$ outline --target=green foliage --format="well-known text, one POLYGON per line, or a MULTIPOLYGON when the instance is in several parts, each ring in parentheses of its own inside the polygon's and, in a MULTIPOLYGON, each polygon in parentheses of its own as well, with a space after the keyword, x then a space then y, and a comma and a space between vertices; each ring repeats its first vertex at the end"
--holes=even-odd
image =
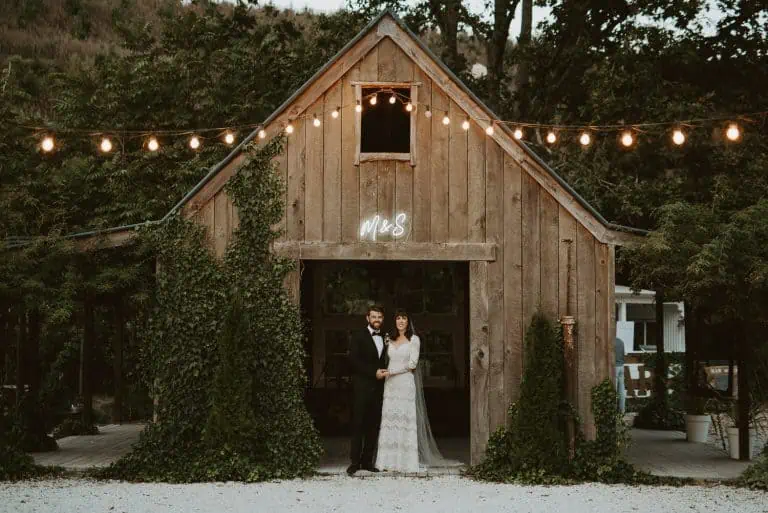
POLYGON ((744 471, 737 481, 738 485, 758 490, 768 491, 768 447, 767 445, 759 459, 744 471))
POLYGON ((19 417, 13 406, 7 402, 4 395, 0 393, 0 481, 13 481, 27 479, 50 474, 59 471, 55 469, 49 469, 35 465, 33 459, 23 450, 23 429, 19 423, 19 417))
POLYGON ((84 424, 81 418, 68 417, 61 422, 53 431, 53 436, 55 439, 59 439, 70 436, 86 436, 95 435, 99 433, 97 426, 84 424))
POLYGON ((226 320, 219 339, 219 363, 213 383, 211 412, 203 434, 203 441, 210 447, 214 449, 221 445, 238 453, 247 454, 251 448, 248 443, 250 439, 249 433, 254 429, 256 421, 253 409, 252 382, 247 361, 242 358, 243 341, 247 340, 251 331, 248 315, 243 311, 240 298, 236 296, 230 302, 226 320))
POLYGON ((591 397, 596 429, 596 440, 586 441, 579 428, 579 419, 571 406, 563 402, 563 345, 560 331, 544 315, 536 313, 526 334, 525 363, 520 399, 508 409, 508 428, 500 428, 491 435, 484 462, 470 470, 471 475, 484 480, 533 484, 562 484, 583 481, 638 483, 652 483, 657 482, 646 474, 637 471, 623 459, 623 453, 628 441, 628 431, 617 408, 617 394, 610 380, 606 379, 592 390, 591 397), (573 420, 575 432, 574 456, 570 458, 568 453, 568 418, 573 420))
POLYGON ((204 230, 192 222, 177 218, 147 234, 159 253, 160 270, 155 310, 142 338, 147 348, 148 379, 159 398, 158 422, 147 427, 134 451, 102 474, 106 477, 177 482, 220 480, 256 480, 293 477, 312 473, 321 453, 319 439, 302 399, 305 380, 303 339, 299 310, 289 299, 282 285, 292 263, 271 254, 269 247, 277 235, 271 228, 282 217, 281 183, 270 162, 281 149, 278 140, 254 154, 229 182, 227 190, 237 207, 240 222, 222 262, 213 257, 204 230))

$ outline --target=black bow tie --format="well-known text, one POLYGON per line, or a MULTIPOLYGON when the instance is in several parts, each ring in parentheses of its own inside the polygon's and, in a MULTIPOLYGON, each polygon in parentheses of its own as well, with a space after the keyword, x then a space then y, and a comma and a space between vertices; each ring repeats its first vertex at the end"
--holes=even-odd
POLYGON ((372 335, 380 335, 380 330, 373 330, 372 333, 372 335))

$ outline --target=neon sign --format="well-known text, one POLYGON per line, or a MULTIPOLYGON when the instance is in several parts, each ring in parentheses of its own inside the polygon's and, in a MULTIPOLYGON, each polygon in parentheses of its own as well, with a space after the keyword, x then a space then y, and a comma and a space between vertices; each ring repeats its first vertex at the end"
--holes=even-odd
POLYGON ((372 241, 376 241, 378 237, 388 235, 395 239, 403 237, 406 233, 405 226, 407 219, 406 213, 400 213, 395 218, 393 222, 377 214, 371 218, 361 223, 360 234, 361 239, 367 239, 372 241))

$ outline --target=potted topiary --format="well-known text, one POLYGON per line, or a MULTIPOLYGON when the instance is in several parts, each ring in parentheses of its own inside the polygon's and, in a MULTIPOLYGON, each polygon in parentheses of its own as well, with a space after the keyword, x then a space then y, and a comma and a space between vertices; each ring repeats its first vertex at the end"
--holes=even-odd
POLYGON ((704 397, 697 395, 691 395, 689 398, 688 414, 685 416, 687 440, 688 442, 703 443, 707 442, 708 438, 711 421, 711 417, 706 411, 707 401, 704 397))

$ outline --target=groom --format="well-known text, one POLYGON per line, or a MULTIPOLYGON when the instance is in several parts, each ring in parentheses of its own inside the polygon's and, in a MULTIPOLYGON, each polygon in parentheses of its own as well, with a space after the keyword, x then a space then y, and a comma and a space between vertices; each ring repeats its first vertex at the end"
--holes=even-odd
POLYGON ((367 316, 368 326, 354 333, 352 339, 349 354, 349 358, 352 374, 353 406, 351 453, 351 463, 346 473, 352 477, 360 468, 373 472, 380 472, 374 466, 374 455, 381 421, 384 381, 387 375, 387 355, 381 330, 384 314, 383 307, 374 305, 368 308, 367 316))

